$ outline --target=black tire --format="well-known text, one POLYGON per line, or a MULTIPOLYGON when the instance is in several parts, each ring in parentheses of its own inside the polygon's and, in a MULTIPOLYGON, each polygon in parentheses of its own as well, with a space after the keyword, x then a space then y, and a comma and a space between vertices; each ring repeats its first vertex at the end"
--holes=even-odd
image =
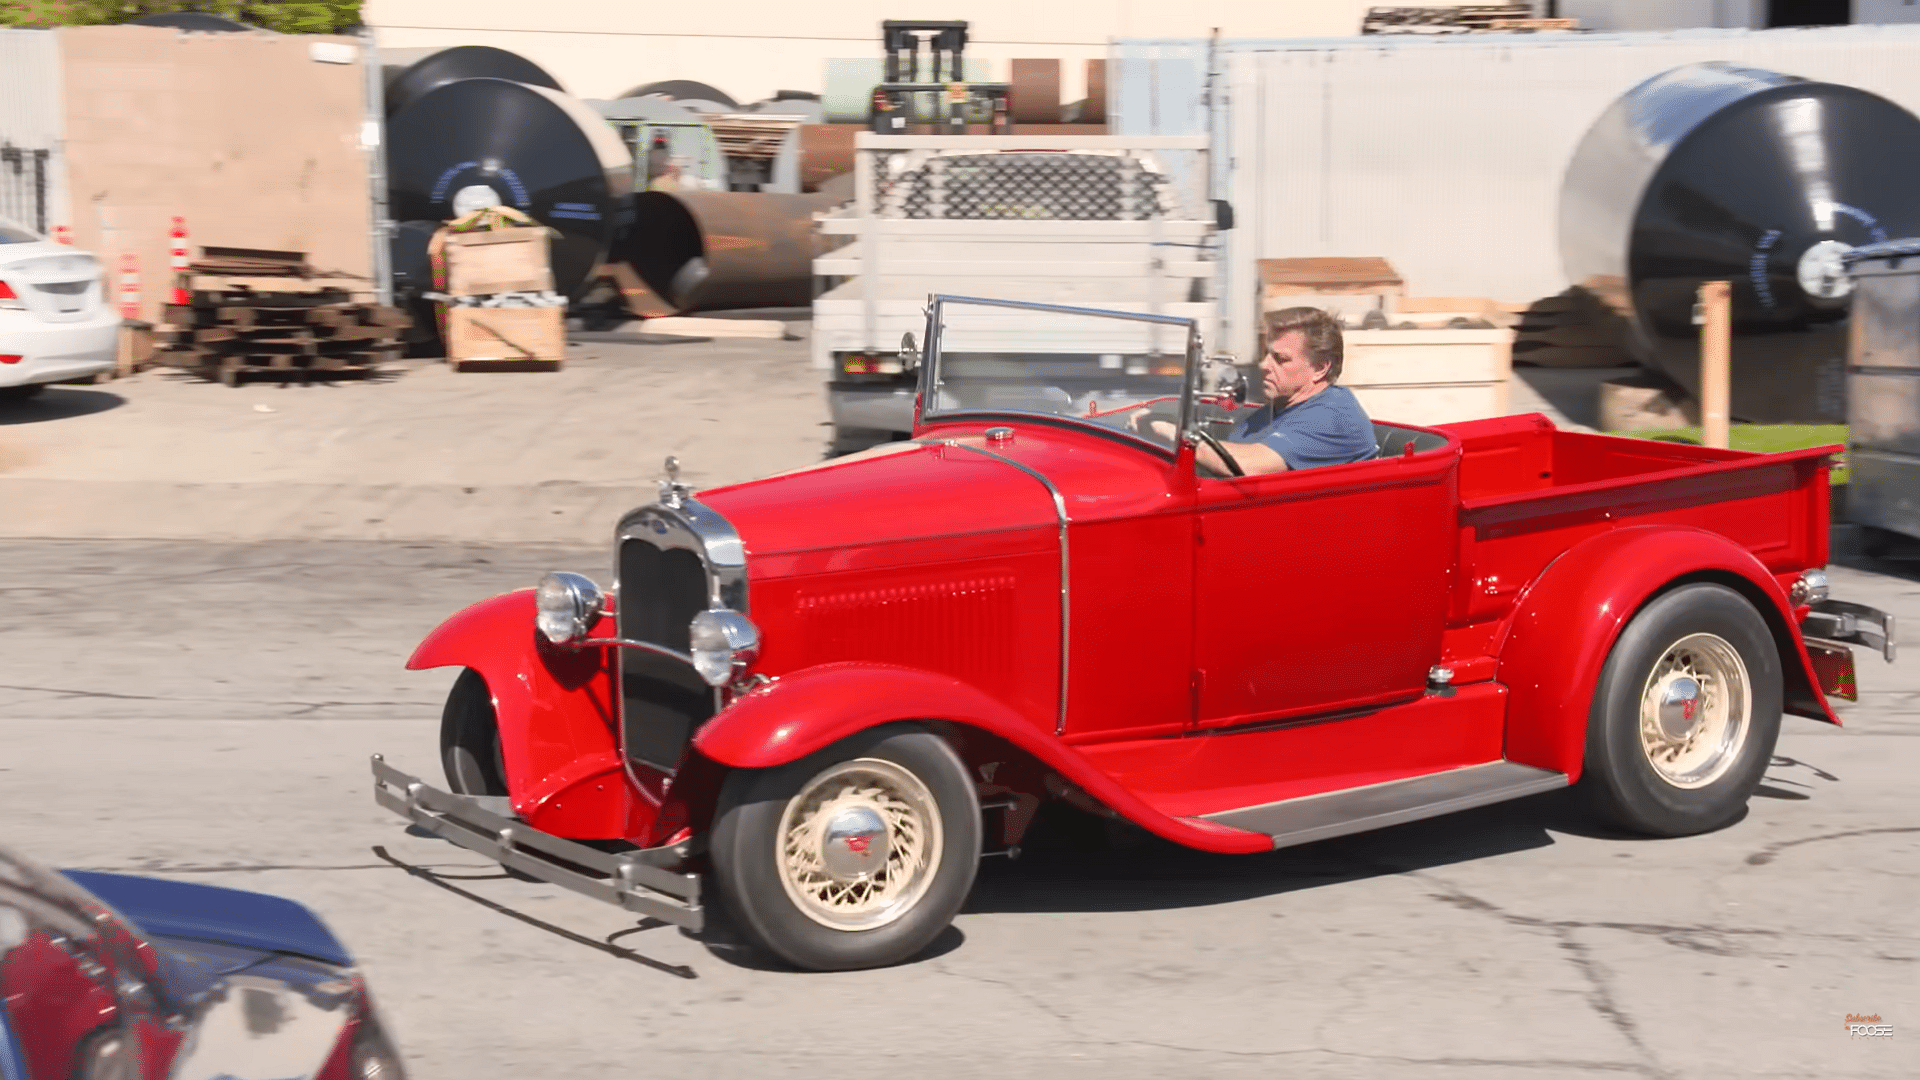
MULTIPOLYGON (((714 889, 737 931, 748 943, 799 968, 809 970, 845 970, 885 966, 905 961, 922 952, 948 927, 970 891, 980 857, 980 813, 974 787, 959 757, 943 739, 915 725, 895 724, 864 731, 803 759, 774 769, 735 771, 723 786, 711 835, 710 855, 714 889), (895 882, 921 883, 899 902, 906 905, 877 925, 828 926, 794 898, 782 867, 781 823, 791 804, 799 815, 810 800, 863 768, 898 769, 919 781, 938 820, 939 850, 926 861, 931 876, 895 876, 895 882)), ((903 845, 901 832, 890 829, 882 862, 892 870, 891 856, 903 845)))
POLYGON ((12 402, 25 401, 37 396, 47 388, 46 384, 24 384, 4 387, 0 387, 0 402, 12 402))
POLYGON ((1609 823, 1631 832, 1655 836, 1684 836, 1714 830, 1738 820, 1768 764, 1778 736, 1783 704, 1781 660, 1764 619, 1744 597, 1724 586, 1704 583, 1684 586, 1656 598, 1636 615, 1617 641, 1600 676, 1590 711, 1584 772, 1578 786, 1590 808, 1609 823), (1696 668, 1710 674, 1695 683, 1702 688, 1696 706, 1675 702, 1672 722, 1698 734, 1686 737, 1663 730, 1659 707, 1650 704, 1643 736, 1643 702, 1658 699, 1662 686, 1696 668), (1746 719, 1738 734, 1713 739, 1715 708, 1737 717, 1739 670, 1744 670, 1746 719), (1678 747, 1703 747, 1699 766, 1688 772, 1678 747), (1671 752, 1676 756, 1657 768, 1653 759, 1671 752))
POLYGON ((508 794, 496 715, 489 688, 476 670, 464 669, 450 692, 443 711, 440 739, 442 763, 450 790, 457 794, 480 796, 504 796, 508 794))
MULTIPOLYGON (((490 691, 481 675, 471 668, 462 671, 444 704, 440 737, 442 762, 449 788, 455 794, 474 796, 504 797, 510 794, 506 779, 496 713, 490 691)), ((511 877, 528 882, 541 880, 504 864, 501 869, 511 877)))

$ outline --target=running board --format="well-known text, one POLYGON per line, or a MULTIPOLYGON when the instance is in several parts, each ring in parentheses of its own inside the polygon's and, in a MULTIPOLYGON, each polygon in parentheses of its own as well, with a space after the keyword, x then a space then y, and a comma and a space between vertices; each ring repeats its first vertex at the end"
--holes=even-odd
POLYGON ((1500 761, 1410 778, 1202 815, 1198 819, 1271 836, 1276 849, 1400 824, 1539 793, 1569 785, 1567 775, 1507 761, 1500 761))

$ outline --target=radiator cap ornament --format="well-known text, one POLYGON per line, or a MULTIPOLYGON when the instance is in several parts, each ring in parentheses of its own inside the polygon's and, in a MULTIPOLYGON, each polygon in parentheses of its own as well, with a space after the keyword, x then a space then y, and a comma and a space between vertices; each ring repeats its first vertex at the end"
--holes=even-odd
POLYGON ((677 509, 682 507, 691 490, 690 486, 680 481, 680 464, 676 456, 670 455, 665 458, 663 465, 665 478, 658 483, 660 505, 668 508, 677 509))

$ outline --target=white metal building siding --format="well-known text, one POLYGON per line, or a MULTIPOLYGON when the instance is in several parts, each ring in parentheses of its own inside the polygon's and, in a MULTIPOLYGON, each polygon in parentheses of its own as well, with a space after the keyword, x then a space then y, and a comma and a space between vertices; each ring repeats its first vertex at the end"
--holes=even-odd
POLYGON ((50 149, 47 188, 49 227, 70 221, 63 150, 61 68, 56 36, 52 31, 0 29, 0 139, 22 149, 50 149))
MULTIPOLYGON (((1589 126, 1618 96, 1648 77, 1684 64, 1720 60, 1859 87, 1920 113, 1920 26, 1858 26, 1795 30, 1711 30, 1629 34, 1220 42, 1216 53, 1215 144, 1228 172, 1220 193, 1233 202, 1237 219, 1223 285, 1226 347, 1253 348, 1254 259, 1275 257, 1383 256, 1401 272, 1412 296, 1481 296, 1522 303, 1557 294, 1569 285, 1559 259, 1557 214, 1564 170, 1589 126)), ((1112 131, 1126 135, 1199 133, 1208 127, 1205 108, 1192 108, 1192 86, 1205 84, 1210 46, 1205 40, 1116 42, 1113 49, 1112 131)))

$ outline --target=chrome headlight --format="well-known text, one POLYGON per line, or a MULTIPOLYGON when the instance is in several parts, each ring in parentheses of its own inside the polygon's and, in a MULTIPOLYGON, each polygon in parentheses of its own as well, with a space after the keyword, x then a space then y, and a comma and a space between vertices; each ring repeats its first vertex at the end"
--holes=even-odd
POLYGON ((585 637, 591 625, 604 609, 604 597, 596 585, 589 579, 581 575, 567 572, 552 572, 543 576, 536 589, 536 624, 541 633, 551 642, 562 645, 569 644, 585 637))
POLYGON ((690 651, 694 668, 706 682, 716 687, 725 685, 744 675, 757 659, 760 647, 760 634, 754 623, 745 616, 729 609, 717 608, 699 612, 690 623, 690 651))
POLYGON ((1829 598, 1829 583, 1827 575, 1822 570, 1810 570, 1803 573, 1790 589, 1790 601, 1796 606, 1821 603, 1829 598))

